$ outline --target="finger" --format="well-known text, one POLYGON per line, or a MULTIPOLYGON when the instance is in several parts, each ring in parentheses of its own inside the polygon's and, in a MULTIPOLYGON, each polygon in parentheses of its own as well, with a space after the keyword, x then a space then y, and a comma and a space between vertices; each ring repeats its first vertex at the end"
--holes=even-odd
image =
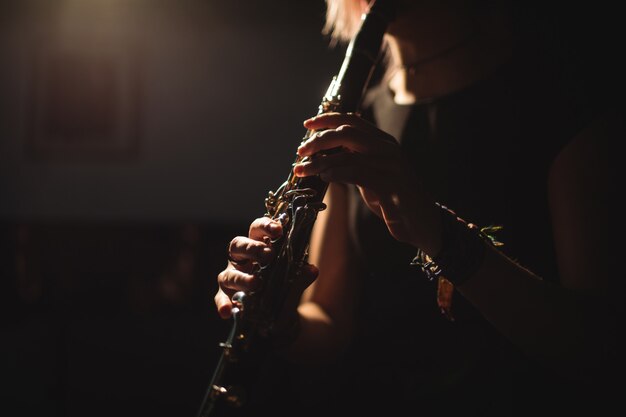
POLYGON ((229 259, 233 265, 242 270, 248 270, 252 263, 258 263, 263 264, 269 261, 273 252, 271 247, 272 246, 265 242, 241 236, 239 236, 232 239, 229 245, 228 254, 229 259))
POLYGON ((226 293, 234 291, 251 291, 257 289, 260 284, 260 278, 255 274, 248 273, 234 268, 227 268, 218 275, 218 283, 221 290, 226 293))
POLYGON ((263 241, 265 237, 269 237, 270 239, 274 239, 279 238, 282 234, 282 224, 278 221, 272 219, 268 217, 263 217, 254 220, 251 224, 249 230, 249 238, 259 241, 263 241))
POLYGON ((229 296, 220 289, 215 296, 214 299, 217 309, 218 314, 222 319, 226 319, 231 317, 232 311, 232 303, 229 296))
POLYGON ((316 130, 335 129, 342 125, 351 125, 359 127, 368 132, 376 132, 380 130, 375 125, 364 119, 355 113, 348 113, 331 112, 318 115, 304 121, 304 125, 307 129, 316 130))
POLYGON ((343 124, 335 129, 327 130, 317 133, 313 135, 299 146, 297 151, 299 156, 308 156, 313 155, 321 151, 341 147, 360 153, 384 155, 389 154, 395 151, 397 147, 395 140, 385 133, 381 131, 373 132, 369 132, 355 125, 343 124))
POLYGON ((336 154, 318 157, 304 162, 298 163, 294 168, 294 175, 301 177, 319 175, 322 180, 329 182, 337 182, 347 184, 354 184, 375 190, 379 189, 383 185, 382 180, 388 176, 378 167, 383 163, 368 156, 357 153, 344 152, 336 154))

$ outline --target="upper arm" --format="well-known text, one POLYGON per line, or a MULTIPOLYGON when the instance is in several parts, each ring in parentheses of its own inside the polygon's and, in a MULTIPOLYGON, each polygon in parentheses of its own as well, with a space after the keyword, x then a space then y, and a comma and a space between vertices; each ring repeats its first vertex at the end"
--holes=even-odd
POLYGON ((553 163, 548 180, 548 191, 560 279, 563 286, 576 290, 589 290, 610 295, 616 278, 616 272, 611 270, 610 265, 612 261, 610 254, 609 233, 614 218, 611 214, 609 197, 619 190, 613 173, 616 168, 610 165, 609 151, 610 143, 624 136, 623 122, 619 116, 611 115, 596 120, 576 137, 562 150, 553 163))

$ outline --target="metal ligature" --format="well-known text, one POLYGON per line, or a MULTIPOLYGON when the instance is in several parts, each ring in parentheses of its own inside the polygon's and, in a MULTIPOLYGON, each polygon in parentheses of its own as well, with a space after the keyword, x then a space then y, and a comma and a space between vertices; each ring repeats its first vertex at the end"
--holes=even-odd
MULTIPOLYGON (((276 255, 270 263, 259 267, 260 288, 251 293, 238 292, 233 296, 232 325, 226 341, 220 344, 222 352, 197 416, 204 417, 220 415, 233 416, 244 415, 246 407, 254 407, 263 395, 253 389, 259 386, 259 369, 267 352, 271 350, 271 338, 274 325, 292 283, 297 280, 300 269, 307 259, 310 235, 318 212, 325 209, 323 201, 328 185, 317 176, 301 178, 295 176, 292 168, 286 181, 275 191, 271 191, 265 200, 266 216, 281 222, 283 226, 283 237, 271 242, 276 255)), ((379 60, 383 36, 389 23, 395 15, 395 1, 375 0, 370 3, 369 11, 363 15, 360 28, 348 46, 339 73, 332 80, 318 108, 318 114, 330 112, 355 112, 359 110, 364 92, 379 60)), ((308 129, 302 141, 306 141, 314 132, 308 129)), ((304 162, 306 158, 297 157, 295 163, 304 162)))

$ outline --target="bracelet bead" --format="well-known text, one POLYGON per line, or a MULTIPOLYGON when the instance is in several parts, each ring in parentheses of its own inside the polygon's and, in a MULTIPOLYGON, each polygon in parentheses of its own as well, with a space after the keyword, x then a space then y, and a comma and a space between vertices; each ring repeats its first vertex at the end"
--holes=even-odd
POLYGON ((461 285, 477 272, 483 261, 486 249, 486 244, 491 243, 490 239, 475 225, 467 222, 457 216, 455 212, 440 204, 435 204, 441 209, 442 233, 442 247, 439 253, 433 258, 418 248, 416 257, 412 260, 411 265, 420 267, 429 279, 433 280, 442 276, 456 286, 461 285))

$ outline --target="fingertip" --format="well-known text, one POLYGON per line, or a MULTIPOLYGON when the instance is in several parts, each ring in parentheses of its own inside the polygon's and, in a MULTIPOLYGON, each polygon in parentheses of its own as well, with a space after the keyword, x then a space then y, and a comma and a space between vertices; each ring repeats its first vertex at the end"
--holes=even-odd
MULTIPOLYGON (((268 264, 271 260, 273 256, 274 251, 270 244, 268 243, 269 246, 262 248, 260 253, 259 256, 259 262, 264 265, 264 264, 268 264)), ((258 280, 252 279, 250 281, 251 286, 252 289, 256 289, 257 281, 258 280)))
POLYGON ((305 128, 306 127, 312 129, 314 129, 319 126, 328 115, 330 113, 322 113, 308 119, 304 121, 305 128))
POLYGON ((227 319, 231 317, 232 313, 232 305, 228 304, 224 304, 218 307, 218 312, 219 316, 223 319, 227 319))
POLYGON ((283 229, 282 225, 279 221, 273 220, 268 224, 269 232, 272 238, 277 238, 281 236, 282 234, 282 229, 283 229))
POLYGON ((319 116, 315 116, 307 119, 303 122, 304 126, 304 127, 309 128, 314 125, 319 116))
POLYGON ((298 164, 293 167, 293 171, 294 175, 298 177, 302 175, 303 168, 301 164, 298 164))
POLYGON ((217 309, 218 315, 223 319, 230 318, 231 315, 232 305, 228 296, 221 290, 215 295, 215 302, 217 309))

